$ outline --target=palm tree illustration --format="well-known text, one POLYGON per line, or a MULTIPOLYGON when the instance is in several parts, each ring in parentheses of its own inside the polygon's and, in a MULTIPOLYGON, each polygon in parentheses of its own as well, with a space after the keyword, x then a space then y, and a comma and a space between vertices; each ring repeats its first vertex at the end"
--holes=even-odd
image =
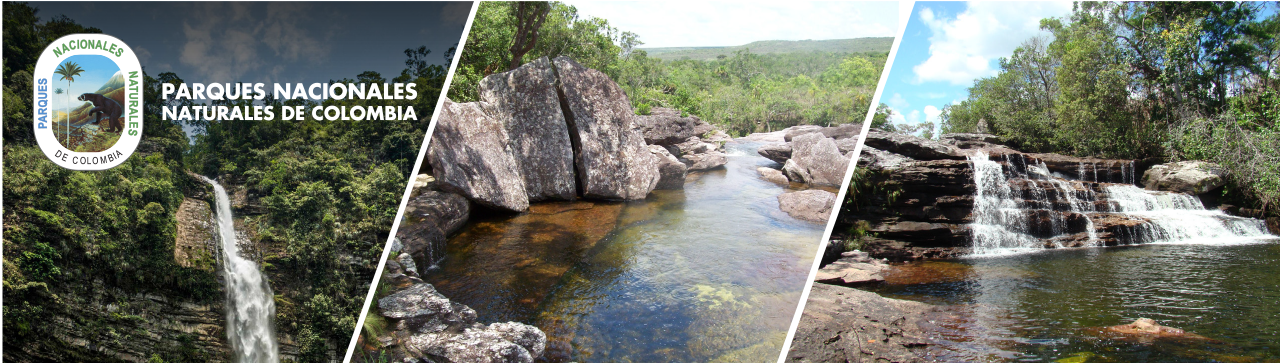
MULTIPOLYGON (((60 75, 62 80, 68 80, 68 90, 70 90, 73 79, 85 71, 75 62, 68 62, 59 65, 55 72, 56 75, 60 75)), ((64 146, 69 147, 71 116, 70 106, 71 106, 70 96, 72 92, 68 91, 68 102, 66 118, 67 126, 66 138, 64 141, 64 146)))

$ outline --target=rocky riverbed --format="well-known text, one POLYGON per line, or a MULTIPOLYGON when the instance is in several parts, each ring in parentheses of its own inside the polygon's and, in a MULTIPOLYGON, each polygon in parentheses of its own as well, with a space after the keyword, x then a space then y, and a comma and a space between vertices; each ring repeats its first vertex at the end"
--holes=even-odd
MULTIPOLYGON (((861 126, 807 127, 811 132, 775 134, 779 143, 802 138, 796 161, 776 163, 756 155, 764 134, 735 140, 692 115, 658 106, 638 116, 617 84, 600 73, 563 58, 535 60, 512 71, 490 75, 479 84, 479 102, 459 103, 446 100, 397 238, 378 297, 384 299, 421 295, 439 309, 430 316, 462 316, 441 329, 425 330, 407 325, 396 304, 379 305, 370 315, 390 327, 382 334, 361 337, 365 348, 390 352, 393 359, 427 358, 439 361, 460 361, 440 333, 495 337, 521 347, 533 359, 549 361, 632 359, 666 357, 744 357, 780 347, 788 318, 766 313, 791 309, 798 296, 823 224, 827 221, 849 156, 835 141, 855 140, 861 126), (527 326, 545 336, 545 348, 483 332, 495 326, 527 326), (789 169, 796 176, 777 184, 759 179, 757 169, 789 169), (615 336, 641 334, 624 349, 595 335, 616 327, 615 336), (760 237, 755 240, 724 239, 742 233, 760 237), (612 306, 591 312, 579 311, 588 306, 612 306), (638 320, 620 325, 599 320, 638 320), (667 292, 642 299, 656 289, 667 292), (587 286, 593 292, 571 293, 587 286)), ((524 361, 524 354, 488 355, 478 361, 524 361)), ((495 340, 480 345, 509 345, 495 340)))

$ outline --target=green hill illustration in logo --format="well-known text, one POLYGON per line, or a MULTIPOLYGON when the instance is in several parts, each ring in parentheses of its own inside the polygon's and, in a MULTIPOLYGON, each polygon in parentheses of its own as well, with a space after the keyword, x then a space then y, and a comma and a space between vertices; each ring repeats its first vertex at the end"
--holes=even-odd
POLYGON ((80 152, 99 152, 112 147, 119 139, 124 128, 125 79, 118 65, 107 57, 100 55, 77 55, 68 57, 61 62, 51 76, 53 92, 51 112, 53 116, 52 128, 58 142, 69 150, 80 152))

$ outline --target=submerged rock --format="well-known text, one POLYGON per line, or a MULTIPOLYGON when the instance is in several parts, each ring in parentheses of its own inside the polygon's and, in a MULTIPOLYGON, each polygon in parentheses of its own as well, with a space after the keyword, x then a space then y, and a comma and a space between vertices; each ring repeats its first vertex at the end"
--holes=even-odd
POLYGON ((779 202, 780 209, 795 218, 807 221, 821 223, 826 223, 829 219, 836 198, 836 194, 823 190, 813 189, 801 191, 785 193, 777 197, 779 202))
POLYGON ((528 208, 529 202, 525 184, 516 160, 508 144, 508 136, 502 124, 485 113, 480 103, 454 103, 446 98, 439 116, 427 155, 436 177, 443 189, 463 195, 481 205, 507 211, 522 211, 528 208))
POLYGON ((510 71, 489 75, 479 82, 479 96, 489 115, 503 125, 509 139, 509 144, 523 178, 529 201, 554 200, 572 200, 576 193, 574 169, 574 154, 565 117, 561 109, 555 86, 556 74, 552 64, 545 56, 510 71))
POLYGON ((560 82, 560 91, 562 106, 569 124, 571 138, 578 149, 576 161, 577 178, 584 197, 630 200, 643 199, 655 188, 660 178, 658 167, 658 158, 647 149, 643 135, 634 128, 634 115, 626 95, 618 85, 602 72, 584 67, 566 56, 555 58, 554 63, 560 82))
POLYGON ((1225 185, 1225 170, 1220 166, 1213 163, 1201 161, 1183 161, 1166 164, 1154 165, 1143 174, 1142 183, 1148 190, 1170 191, 1191 194, 1202 194, 1225 185))
POLYGON ((1148 340, 1160 338, 1191 339, 1192 340, 1211 340, 1211 339, 1200 335, 1184 331, 1185 330, 1160 325, 1152 319, 1146 318, 1139 318, 1132 323, 1107 327, 1102 329, 1104 332, 1118 334, 1125 336, 1137 338, 1141 340, 1148 340))

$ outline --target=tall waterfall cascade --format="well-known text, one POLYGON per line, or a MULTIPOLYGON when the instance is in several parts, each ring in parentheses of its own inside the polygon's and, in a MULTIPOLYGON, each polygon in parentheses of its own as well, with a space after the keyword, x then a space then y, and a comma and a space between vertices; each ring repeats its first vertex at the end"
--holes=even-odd
POLYGON ((1085 247, 1156 243, 1224 243, 1259 240, 1272 237, 1261 220, 1228 215, 1218 210, 1208 210, 1195 195, 1145 190, 1134 185, 1136 173, 1133 162, 1107 165, 1100 175, 1098 165, 1081 164, 1074 178, 1052 171, 1041 161, 1026 158, 1023 154, 1006 154, 1001 161, 991 160, 988 154, 979 151, 969 157, 976 187, 971 228, 973 255, 996 255, 1064 247, 1085 247))
POLYGON ((247 363, 256 363, 263 362, 274 363, 279 361, 278 346, 274 329, 274 318, 275 314, 274 295, 268 282, 255 262, 240 256, 229 198, 224 188, 214 180, 201 177, 214 187, 217 207, 216 214, 223 255, 223 268, 226 284, 227 334, 236 362, 247 363))

